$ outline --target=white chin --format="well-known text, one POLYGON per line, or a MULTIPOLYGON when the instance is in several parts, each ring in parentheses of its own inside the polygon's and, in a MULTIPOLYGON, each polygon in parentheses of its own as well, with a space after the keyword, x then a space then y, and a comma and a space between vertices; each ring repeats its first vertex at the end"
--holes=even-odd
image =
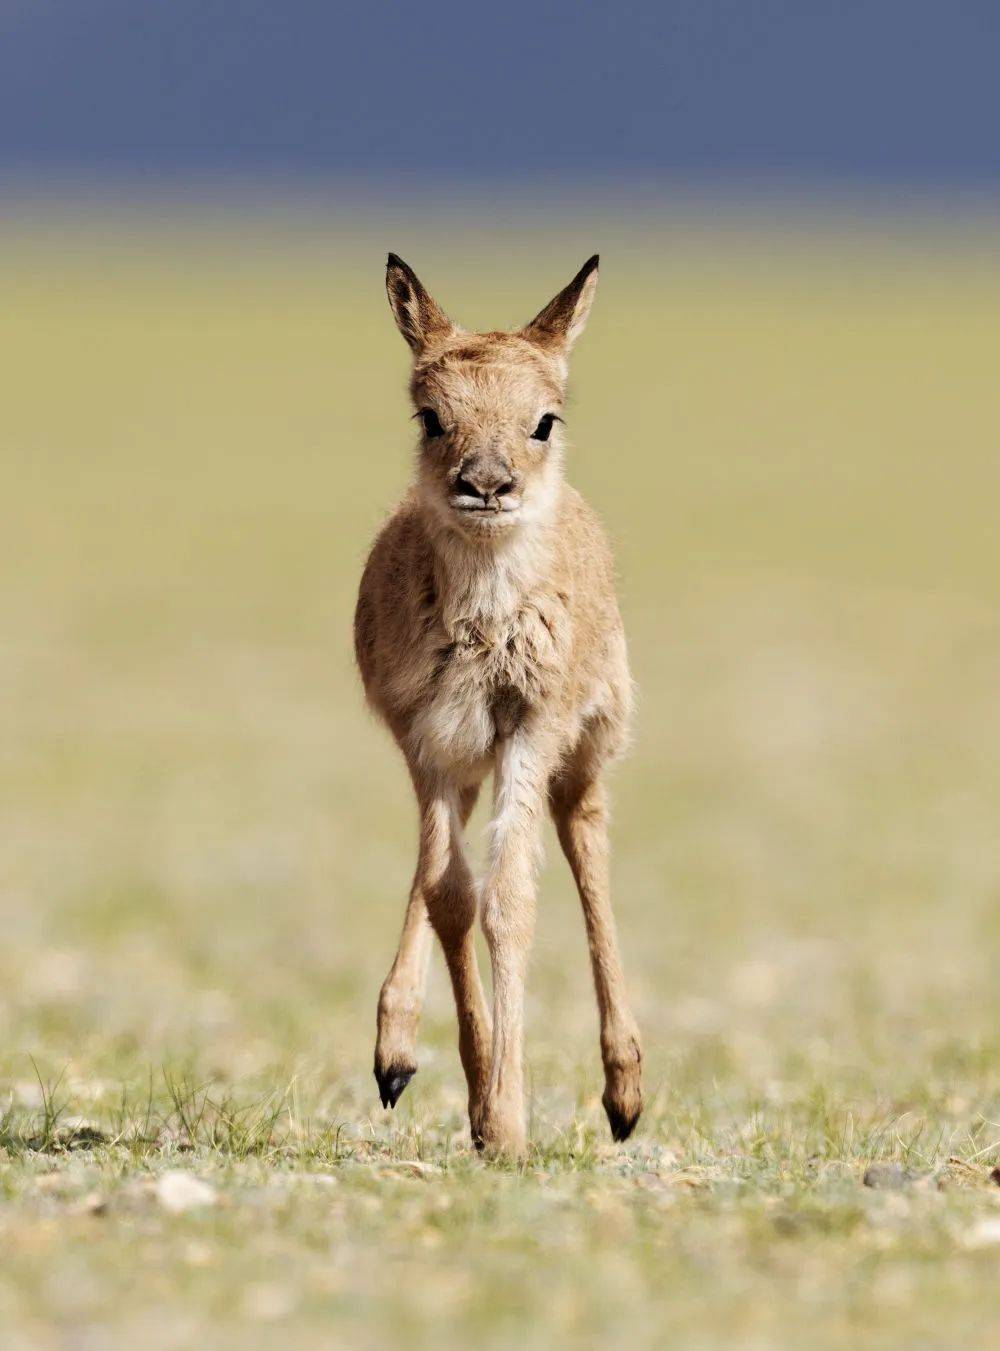
POLYGON ((518 509, 495 512, 491 511, 469 510, 455 509, 455 515, 463 528, 481 533, 494 533, 510 527, 517 523, 522 511, 518 509))

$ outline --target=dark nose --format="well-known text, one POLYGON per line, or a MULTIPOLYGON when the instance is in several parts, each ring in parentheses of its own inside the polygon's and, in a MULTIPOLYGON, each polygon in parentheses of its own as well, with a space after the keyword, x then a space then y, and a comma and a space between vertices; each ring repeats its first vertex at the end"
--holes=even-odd
POLYGON ((462 466, 459 475, 454 484, 453 491, 459 495, 480 498, 485 504, 494 498, 499 498, 511 492, 514 487, 513 475, 509 465, 500 460, 468 460, 462 466))

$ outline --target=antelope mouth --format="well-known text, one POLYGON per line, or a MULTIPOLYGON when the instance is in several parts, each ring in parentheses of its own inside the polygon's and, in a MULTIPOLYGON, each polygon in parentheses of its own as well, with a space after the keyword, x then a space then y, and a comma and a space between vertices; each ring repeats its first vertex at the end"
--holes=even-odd
POLYGON ((518 497, 506 496, 493 503, 489 503, 463 496, 454 496, 449 499, 451 508, 461 516, 484 526, 492 524, 505 525, 512 522, 520 513, 522 500, 518 497))

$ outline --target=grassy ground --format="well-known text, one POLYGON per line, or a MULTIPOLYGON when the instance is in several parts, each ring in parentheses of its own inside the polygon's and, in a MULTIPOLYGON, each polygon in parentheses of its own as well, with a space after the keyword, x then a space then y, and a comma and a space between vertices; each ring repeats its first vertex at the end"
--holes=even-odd
POLYGON ((302 223, 249 229, 9 223, 0 262, 0 360, 4 374, 0 551, 0 903, 0 1319, 5 1347, 237 1344, 354 1345, 988 1345, 1000 1332, 995 1290, 1000 1244, 1000 934, 1000 456, 1000 254, 984 236, 642 230, 595 239, 569 227, 513 240, 459 235, 445 251, 430 228, 325 239, 302 223), (480 328, 526 319, 597 244, 606 253, 601 295, 575 364, 572 471, 614 534, 641 703, 635 750, 616 776, 616 894, 626 958, 647 1050, 649 1107, 633 1141, 613 1147, 599 1105, 601 1074, 582 926, 564 865, 550 846, 530 993, 527 1046, 534 1152, 523 1170, 486 1167, 468 1147, 452 1018, 440 962, 433 972, 419 1074, 394 1115, 380 1111, 371 1074, 375 995, 393 951, 412 862, 415 825, 406 782, 386 737, 363 714, 347 638, 354 587, 369 536, 408 472, 405 353, 381 297, 382 244, 402 250, 458 318, 480 328))

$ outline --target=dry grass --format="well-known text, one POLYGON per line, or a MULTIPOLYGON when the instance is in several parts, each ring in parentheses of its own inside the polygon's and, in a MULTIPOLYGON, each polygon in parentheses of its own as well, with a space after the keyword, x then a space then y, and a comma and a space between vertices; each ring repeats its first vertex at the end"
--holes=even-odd
MULTIPOLYGON (((251 1344, 280 1335, 307 1344, 597 1345, 988 1344, 994 1337, 1000 1191, 988 1178, 1000 1158, 1000 547, 998 543, 1000 260, 980 239, 642 232, 605 238, 602 294, 576 363, 573 470, 615 535, 641 703, 635 751, 616 779, 616 887, 625 951, 648 1050, 650 1106, 635 1140, 612 1147, 599 1106, 601 1079, 584 938, 565 869, 550 848, 528 1011, 534 1156, 519 1172, 485 1167, 467 1147, 453 1023, 440 966, 434 972, 420 1072, 394 1116, 379 1110, 370 1071, 375 996, 395 943, 414 847, 408 787, 385 737, 363 716, 347 643, 353 591, 368 537, 408 468, 404 351, 380 297, 382 254, 352 236, 321 245, 303 229, 234 237, 227 221, 215 232, 9 227, 2 258, 3 528, 0 532, 0 793, 2 797, 0 997, 0 1310, 6 1347, 251 1344), (215 1203, 172 1214, 156 1179, 182 1169, 211 1183, 215 1203), (873 1159, 903 1165, 898 1190, 861 1185, 873 1159)), ((526 318, 588 251, 551 230, 524 241, 416 240, 411 260, 460 319, 480 326, 526 318), (482 256, 513 256, 510 280, 473 267, 482 256)))

